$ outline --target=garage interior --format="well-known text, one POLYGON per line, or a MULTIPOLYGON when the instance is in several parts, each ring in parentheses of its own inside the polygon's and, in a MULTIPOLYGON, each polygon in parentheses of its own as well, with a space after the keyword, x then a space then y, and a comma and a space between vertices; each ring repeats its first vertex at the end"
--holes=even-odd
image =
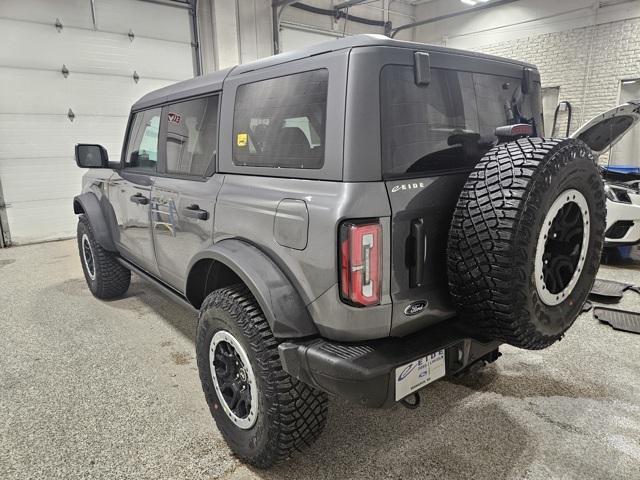
MULTIPOLYGON (((326 432, 308 451, 267 472, 246 466, 230 452, 204 404, 194 351, 198 314, 173 302, 135 275, 124 299, 98 302, 86 287, 78 256, 73 198, 81 192, 83 173, 74 160, 74 146, 80 142, 105 145, 111 159, 119 159, 131 105, 148 92, 197 76, 351 35, 370 34, 485 53, 531 63, 540 69, 545 137, 568 136, 594 117, 624 103, 640 99, 640 0, 123 0, 0 0, 0 174, 0 347, 5 354, 0 369, 0 478, 268 478, 530 478, 640 478, 640 335, 611 327, 586 310, 563 339, 544 351, 501 347, 502 359, 460 378, 436 382, 421 392, 422 404, 415 411, 396 406, 387 410, 370 410, 337 399, 331 403, 326 432)), ((640 247, 628 244, 606 247, 598 278, 640 287, 640 247)), ((631 158, 640 171, 640 127, 636 127, 598 159, 599 165, 626 166, 631 158)), ((640 313, 640 291, 629 288, 619 300, 591 297, 593 305, 640 313)))

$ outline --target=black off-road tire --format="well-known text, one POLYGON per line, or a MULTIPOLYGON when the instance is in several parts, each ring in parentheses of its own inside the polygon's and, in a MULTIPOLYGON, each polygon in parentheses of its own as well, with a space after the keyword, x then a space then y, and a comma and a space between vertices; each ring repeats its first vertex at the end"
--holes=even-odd
MULTIPOLYGON (((599 265, 604 236, 606 212, 603 182, 591 151, 583 142, 572 139, 553 139, 527 138, 495 146, 479 163, 469 177, 459 198, 451 226, 448 249, 448 274, 451 295, 461 316, 478 336, 502 341, 521 348, 542 349, 560 339, 579 314, 593 284, 599 265), (546 289, 546 276, 535 274, 536 252, 542 250, 541 259, 549 245, 545 231, 554 203, 561 199, 560 193, 577 191, 582 195, 588 205, 588 220, 584 217, 580 220, 582 240, 588 247, 579 249, 578 261, 584 262, 572 277, 574 286, 549 302, 541 299, 552 290, 546 289), (545 248, 538 249, 539 237, 545 248)), ((542 260, 539 268, 547 268, 548 260, 542 260)), ((578 207, 578 214, 586 214, 586 209, 578 207)))
POLYGON ((94 296, 100 299, 111 299, 121 297, 128 289, 130 284, 131 272, 119 263, 115 253, 103 249, 96 240, 89 222, 84 214, 79 216, 77 231, 77 239, 80 258, 87 285, 94 296), (85 252, 87 246, 85 242, 88 242, 89 251, 85 252))
POLYGON ((203 390, 211 413, 219 429, 231 450, 242 460, 259 468, 268 468, 286 459, 292 452, 301 450, 315 442, 322 432, 326 424, 328 399, 326 394, 300 382, 283 371, 278 352, 278 344, 256 300, 243 284, 213 291, 205 300, 201 307, 196 340, 197 361, 203 390), (216 391, 210 365, 210 354, 214 335, 220 331, 225 331, 231 334, 242 347, 248 358, 257 382, 258 393, 256 402, 252 391, 251 408, 257 405, 257 417, 252 427, 243 429, 239 428, 225 411, 216 391))

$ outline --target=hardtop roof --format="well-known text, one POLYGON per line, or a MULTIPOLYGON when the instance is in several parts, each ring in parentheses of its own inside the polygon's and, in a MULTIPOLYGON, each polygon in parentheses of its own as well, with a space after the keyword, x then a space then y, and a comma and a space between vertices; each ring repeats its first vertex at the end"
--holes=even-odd
POLYGON ((221 90, 225 79, 229 77, 235 77, 253 71, 283 64, 297 60, 335 51, 368 46, 382 46, 417 49, 436 52, 453 53, 465 56, 509 63, 524 67, 537 68, 528 63, 476 52, 415 42, 393 39, 383 35, 371 34, 361 34, 316 44, 309 47, 268 57, 176 83, 151 92, 142 97, 133 105, 132 110, 138 110, 169 102, 214 92, 221 90))

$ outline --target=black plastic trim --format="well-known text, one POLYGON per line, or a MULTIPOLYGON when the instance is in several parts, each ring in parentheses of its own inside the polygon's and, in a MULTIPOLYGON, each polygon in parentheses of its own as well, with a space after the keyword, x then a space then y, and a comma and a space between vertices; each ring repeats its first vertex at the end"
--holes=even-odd
MULTIPOLYGON (((617 240, 623 238, 627 235, 629 231, 634 225, 634 221, 626 220, 619 220, 612 225, 608 228, 605 234, 605 239, 617 240)), ((624 201, 619 203, 625 203, 624 201)))
POLYGON ((431 80, 431 73, 430 58, 429 53, 425 52, 414 52, 414 73, 415 83, 418 85, 422 85, 426 86, 430 84, 431 80))
MULTIPOLYGON (((313 336, 319 333, 300 295, 279 267, 264 253, 256 247, 240 239, 226 239, 201 252, 193 257, 188 268, 189 273, 198 260, 209 259, 220 262, 233 271, 247 286, 258 302, 276 338, 299 338, 313 336)), ((185 291, 189 291, 188 284, 185 291)))
POLYGON ((458 320, 451 320, 402 338, 392 338, 356 343, 342 343, 319 339, 282 342, 279 346, 279 352, 284 370, 299 380, 321 390, 359 404, 376 408, 388 407, 395 403, 395 368, 445 348, 446 378, 454 375, 474 363, 484 358, 492 360, 498 357, 495 353, 501 342, 488 340, 484 341, 474 338, 460 326, 458 320))
POLYGON ((75 214, 84 214, 88 219, 97 242, 106 250, 115 252, 117 250, 112 238, 111 233, 97 197, 94 193, 88 192, 74 197, 73 204, 75 214))

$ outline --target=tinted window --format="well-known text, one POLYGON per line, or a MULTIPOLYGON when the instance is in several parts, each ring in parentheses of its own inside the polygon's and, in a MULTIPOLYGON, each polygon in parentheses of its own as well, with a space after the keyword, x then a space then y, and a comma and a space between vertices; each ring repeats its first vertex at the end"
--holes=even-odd
POLYGON ((494 136, 495 127, 520 123, 533 123, 533 117, 531 96, 522 94, 520 80, 508 77, 504 77, 475 73, 474 79, 478 110, 480 134, 494 136))
POLYGON ((445 170, 456 164, 471 164, 477 161, 478 126, 472 73, 433 69, 430 85, 426 86, 415 85, 413 66, 388 66, 383 69, 381 79, 382 123, 382 153, 386 175, 410 174, 431 170, 445 170))
POLYGON ((472 168, 493 145, 497 140, 494 133, 496 127, 505 125, 532 121, 531 95, 523 96, 520 90, 520 82, 516 79, 433 68, 430 85, 424 86, 415 84, 413 66, 390 65, 383 68, 381 76, 381 122, 383 173, 385 177, 411 176, 425 173, 472 168))
POLYGON ((218 96, 202 98, 170 105, 166 108, 167 122, 167 139, 166 143, 167 155, 167 173, 203 176, 213 173, 213 164, 216 152, 217 140, 218 106, 218 96))
POLYGON ((324 160, 324 150, 328 77, 328 71, 323 69, 258 82, 240 86, 237 91, 234 117, 233 160, 236 165, 308 169, 317 169, 322 167, 324 160))
POLYGON ((155 172, 158 156, 158 137, 159 131, 161 110, 156 108, 134 114, 131 129, 128 138, 128 145, 125 160, 125 167, 143 169, 155 172))

